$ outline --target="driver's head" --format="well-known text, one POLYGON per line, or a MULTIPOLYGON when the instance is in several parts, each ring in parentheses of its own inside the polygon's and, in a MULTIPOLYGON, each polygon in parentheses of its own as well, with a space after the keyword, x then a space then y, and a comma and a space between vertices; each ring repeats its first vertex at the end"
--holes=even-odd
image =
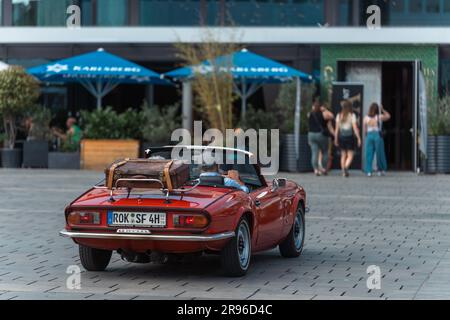
POLYGON ((202 167, 202 172, 214 172, 218 173, 219 169, 218 164, 214 163, 212 164, 203 164, 202 167))

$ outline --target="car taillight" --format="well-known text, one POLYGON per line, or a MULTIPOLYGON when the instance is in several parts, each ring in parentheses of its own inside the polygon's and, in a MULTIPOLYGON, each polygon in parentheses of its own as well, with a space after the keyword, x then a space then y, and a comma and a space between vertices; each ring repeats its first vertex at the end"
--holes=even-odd
POLYGON ((69 214, 67 219, 69 224, 73 225, 88 224, 92 224, 96 225, 100 224, 100 213, 98 212, 79 212, 75 211, 70 213, 69 214))
POLYGON ((175 227, 196 228, 203 228, 207 226, 208 224, 208 219, 203 215, 194 215, 178 214, 174 214, 173 217, 173 224, 175 227))

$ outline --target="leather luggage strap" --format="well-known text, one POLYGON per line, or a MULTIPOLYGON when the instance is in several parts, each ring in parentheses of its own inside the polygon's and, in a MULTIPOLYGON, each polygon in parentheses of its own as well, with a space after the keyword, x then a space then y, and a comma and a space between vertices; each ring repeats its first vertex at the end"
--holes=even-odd
POLYGON ((173 187, 170 175, 170 168, 173 163, 173 160, 169 162, 164 166, 163 172, 165 181, 167 185, 168 190, 171 191, 173 190, 173 187))
POLYGON ((109 170, 107 185, 108 190, 113 188, 114 176, 114 171, 119 167, 125 164, 129 161, 129 159, 125 159, 125 160, 118 162, 112 165, 111 166, 109 170))

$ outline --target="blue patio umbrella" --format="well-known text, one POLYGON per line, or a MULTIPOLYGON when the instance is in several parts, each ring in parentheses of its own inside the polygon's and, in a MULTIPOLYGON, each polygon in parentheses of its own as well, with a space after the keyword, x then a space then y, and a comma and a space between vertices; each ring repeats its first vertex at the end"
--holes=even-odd
POLYGON ((164 74, 166 76, 177 80, 184 81, 194 78, 197 74, 206 75, 213 72, 230 72, 235 80, 234 83, 235 90, 242 100, 242 115, 245 116, 246 108, 246 100, 257 91, 260 86, 264 84, 289 82, 298 78, 304 81, 313 81, 313 76, 302 72, 267 58, 251 52, 245 49, 229 55, 219 57, 212 61, 205 61, 198 65, 180 68, 164 74))
POLYGON ((123 83, 128 84, 161 84, 166 85, 171 83, 163 78, 157 73, 124 59, 109 53, 100 48, 96 51, 53 62, 28 69, 28 72, 44 82, 55 83, 67 83, 74 82, 82 84, 97 100, 97 108, 101 108, 102 102, 102 98, 114 89, 118 85, 123 83))
MULTIPOLYGON (((295 112, 295 134, 297 138, 296 146, 298 147, 298 137, 300 133, 300 107, 301 81, 305 81, 309 82, 313 81, 313 76, 302 72, 244 49, 229 55, 219 57, 211 61, 205 61, 198 65, 180 68, 164 74, 166 76, 175 80, 179 80, 184 82, 194 78, 197 74, 206 75, 215 72, 224 72, 231 73, 234 79, 234 89, 241 99, 241 118, 245 120, 245 115, 247 107, 247 99, 259 89, 261 85, 272 83, 282 83, 297 80, 297 92, 295 112)), ((299 154, 297 148, 297 156, 299 154)))

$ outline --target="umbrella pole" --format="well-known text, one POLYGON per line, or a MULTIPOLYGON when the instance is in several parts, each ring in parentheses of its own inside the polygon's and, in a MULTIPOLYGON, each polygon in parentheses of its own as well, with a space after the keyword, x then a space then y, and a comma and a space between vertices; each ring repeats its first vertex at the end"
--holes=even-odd
POLYGON ((100 80, 97 80, 97 95, 96 93, 97 99, 97 110, 100 110, 102 107, 102 91, 101 84, 100 80))
POLYGON ((97 110, 101 110, 102 106, 102 99, 101 95, 97 95, 97 110))
POLYGON ((300 155, 300 145, 301 113, 301 81, 299 77, 297 77, 296 80, 296 94, 295 115, 294 128, 295 144, 295 148, 297 163, 298 163, 300 155))
POLYGON ((242 79, 241 90, 241 121, 245 124, 246 113, 247 103, 246 105, 247 95, 247 88, 246 83, 244 79, 242 79))

